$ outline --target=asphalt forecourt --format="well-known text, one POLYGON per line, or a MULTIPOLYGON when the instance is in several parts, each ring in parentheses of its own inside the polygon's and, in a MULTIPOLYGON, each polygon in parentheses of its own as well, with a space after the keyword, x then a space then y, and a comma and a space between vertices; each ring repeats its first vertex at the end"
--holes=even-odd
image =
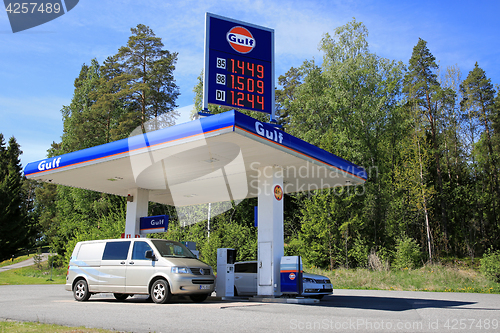
POLYGON ((160 305, 149 302, 145 296, 133 297, 119 302, 110 294, 93 295, 87 302, 76 302, 70 292, 65 291, 62 285, 13 285, 0 287, 0 319, 46 323, 77 327, 81 326, 131 332, 146 332, 183 331, 187 332, 256 331, 276 332, 287 331, 424 332, 456 331, 477 332, 494 332, 500 330, 500 294, 439 293, 359 290, 335 290, 333 296, 326 296, 320 303, 300 304, 253 302, 243 299, 223 300, 213 297, 202 303, 194 303, 187 298, 173 298, 169 304, 160 305))

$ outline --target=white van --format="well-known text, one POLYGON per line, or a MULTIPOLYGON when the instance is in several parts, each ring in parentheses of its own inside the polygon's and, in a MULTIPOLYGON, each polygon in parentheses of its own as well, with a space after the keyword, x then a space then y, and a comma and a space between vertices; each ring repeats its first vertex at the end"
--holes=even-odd
POLYGON ((116 299, 123 300, 132 295, 137 294, 149 295, 154 302, 162 304, 168 302, 172 295, 184 295, 189 296, 193 302, 202 302, 213 292, 215 284, 215 278, 211 267, 197 259, 195 255, 181 243, 173 241, 158 239, 138 238, 136 239, 121 239, 86 241, 77 243, 71 257, 67 275, 65 289, 73 292, 76 301, 87 301, 92 294, 99 293, 113 293, 116 299))

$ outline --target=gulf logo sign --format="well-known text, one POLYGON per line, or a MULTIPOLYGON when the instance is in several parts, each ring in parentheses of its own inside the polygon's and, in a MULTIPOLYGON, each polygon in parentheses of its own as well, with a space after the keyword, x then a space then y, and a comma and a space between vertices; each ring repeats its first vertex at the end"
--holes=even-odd
POLYGON ((253 36, 250 31, 245 28, 240 26, 236 26, 229 30, 230 31, 226 34, 226 38, 231 47, 236 51, 240 53, 245 54, 250 52, 255 48, 256 42, 253 36))
POLYGON ((283 197, 283 191, 281 187, 282 186, 276 185, 274 188, 274 195, 276 199, 276 200, 281 201, 283 197))

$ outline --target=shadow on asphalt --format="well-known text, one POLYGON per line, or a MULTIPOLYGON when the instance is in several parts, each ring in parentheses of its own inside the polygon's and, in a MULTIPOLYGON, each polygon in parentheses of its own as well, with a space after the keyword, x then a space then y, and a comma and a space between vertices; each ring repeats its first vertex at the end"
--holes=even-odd
POLYGON ((478 302, 455 301, 411 298, 382 297, 370 296, 334 296, 325 296, 322 301, 311 306, 317 306, 343 308, 365 309, 372 310, 395 311, 404 311, 413 309, 432 308, 452 308, 475 304, 478 302))
MULTIPOLYGON (((478 302, 455 301, 412 298, 385 297, 367 296, 339 296, 334 295, 324 297, 319 303, 309 304, 302 304, 305 306, 310 306, 359 309, 371 310, 394 311, 405 311, 413 309, 432 308, 455 308, 475 304, 478 302)), ((152 300, 145 295, 138 295, 134 297, 128 298, 124 301, 117 301, 111 294, 105 295, 101 294, 90 297, 89 302, 108 302, 113 303, 117 302, 136 303, 153 303, 152 300)), ((169 304, 180 304, 193 303, 188 297, 180 296, 175 296, 170 300, 169 304)), ((223 301, 219 300, 215 301, 210 299, 199 304, 210 303, 221 303, 221 304, 234 302, 247 301, 243 297, 241 300, 223 301)))
MULTIPOLYGON (((145 295, 135 295, 134 297, 130 297, 125 300, 116 300, 112 294, 98 294, 90 297, 90 299, 86 302, 93 302, 116 303, 149 303, 153 304, 154 303, 151 298, 145 295)), ((173 296, 170 301, 165 304, 182 304, 186 303, 195 304, 189 297, 183 296, 173 296)), ((198 304, 209 303, 206 301, 198 304)), ((225 301, 218 301, 223 303, 225 301)))

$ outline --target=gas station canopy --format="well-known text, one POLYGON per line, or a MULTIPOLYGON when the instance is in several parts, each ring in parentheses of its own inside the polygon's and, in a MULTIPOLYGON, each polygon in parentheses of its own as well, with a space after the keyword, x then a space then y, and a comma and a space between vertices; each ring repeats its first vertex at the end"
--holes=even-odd
POLYGON ((281 167, 283 171, 283 192, 288 193, 340 186, 363 184, 367 178, 365 170, 347 161, 267 124, 234 110, 102 145, 30 163, 26 166, 24 173, 27 178, 63 185, 123 196, 128 196, 130 188, 140 188, 150 190, 149 200, 168 205, 183 206, 255 197, 258 193, 257 179, 265 166, 281 167))

